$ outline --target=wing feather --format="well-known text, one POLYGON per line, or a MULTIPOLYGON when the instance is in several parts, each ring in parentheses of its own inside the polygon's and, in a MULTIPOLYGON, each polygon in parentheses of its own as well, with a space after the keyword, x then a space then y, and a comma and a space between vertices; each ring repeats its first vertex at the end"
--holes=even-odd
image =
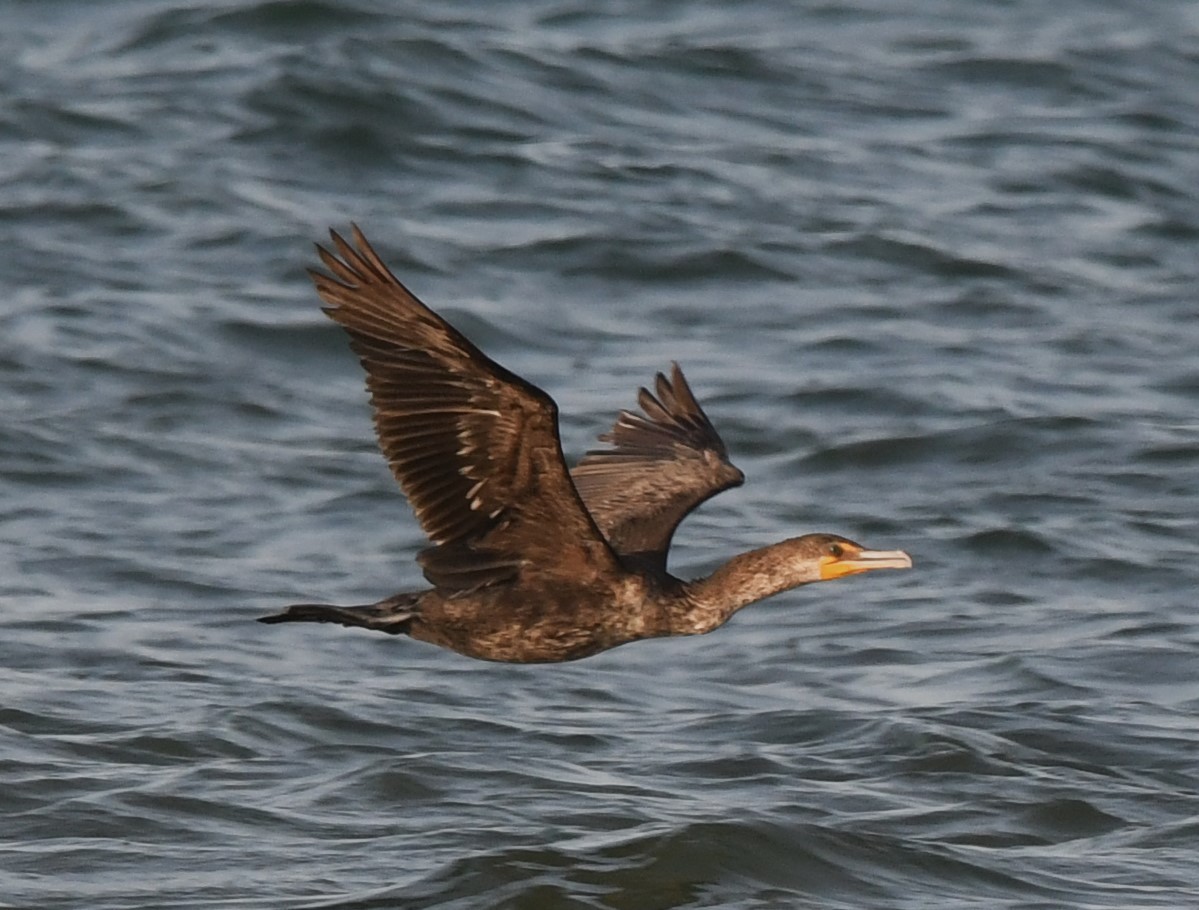
POLYGON ((730 463, 725 444, 700 406, 677 363, 672 365, 670 379, 660 372, 656 377, 653 393, 642 387, 637 398, 643 415, 622 410, 611 431, 599 437, 613 448, 589 451, 570 474, 596 524, 621 556, 635 556, 664 571, 667 553, 675 528, 690 511, 712 496, 744 481, 743 473, 730 463))
POLYGON ((617 562, 572 485, 561 451, 555 405, 548 395, 495 363, 397 281, 356 225, 350 241, 331 231, 332 250, 318 246, 319 257, 328 272, 310 272, 327 314, 345 330, 365 370, 379 446, 433 546, 421 554, 421 563, 431 582, 453 590, 509 581, 525 566, 536 565, 540 576, 612 571, 617 562))

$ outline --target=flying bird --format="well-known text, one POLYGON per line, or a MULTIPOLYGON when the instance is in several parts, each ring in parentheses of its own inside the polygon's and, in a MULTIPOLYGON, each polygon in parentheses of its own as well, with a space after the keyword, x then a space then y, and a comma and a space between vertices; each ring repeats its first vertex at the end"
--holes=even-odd
POLYGON ((571 471, 561 449, 556 404, 545 392, 499 365, 413 295, 388 268, 355 225, 351 243, 331 230, 332 248, 316 247, 327 272, 309 270, 328 315, 345 330, 365 370, 379 446, 431 544, 416 557, 430 588, 401 592, 367 605, 296 604, 260 622, 324 622, 402 634, 478 659, 524 663, 570 661, 640 639, 710 633, 743 607, 791 588, 878 569, 910 568, 912 559, 901 550, 870 550, 838 534, 810 533, 735 556, 706 577, 685 581, 667 572, 667 553, 676 527, 699 503, 745 480, 676 364, 637 397, 641 413, 621 411, 611 431, 599 437, 609 448, 589 452, 571 471))

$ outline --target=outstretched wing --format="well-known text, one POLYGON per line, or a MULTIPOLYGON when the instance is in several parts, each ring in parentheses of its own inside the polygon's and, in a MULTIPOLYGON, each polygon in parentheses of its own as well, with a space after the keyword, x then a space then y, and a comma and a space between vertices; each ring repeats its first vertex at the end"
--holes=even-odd
POLYGON ((318 245, 319 256, 332 275, 309 271, 330 317, 346 330, 365 370, 379 445, 433 546, 419 557, 428 580, 448 590, 467 590, 516 578, 524 566, 535 565, 543 578, 561 572, 573 578, 614 569, 616 559, 584 507, 570 479, 560 447, 556 407, 549 395, 495 363, 401 285, 354 225, 352 246, 332 231, 333 252, 318 245))
POLYGON ((598 438, 613 445, 613 449, 589 451, 570 474, 590 513, 614 549, 623 556, 635 556, 665 571, 666 556, 675 527, 689 512, 716 493, 742 483, 745 475, 730 463, 724 443, 695 398, 678 365, 672 364, 670 379, 657 373, 654 394, 641 387, 637 400, 645 416, 622 410, 611 431, 598 438))

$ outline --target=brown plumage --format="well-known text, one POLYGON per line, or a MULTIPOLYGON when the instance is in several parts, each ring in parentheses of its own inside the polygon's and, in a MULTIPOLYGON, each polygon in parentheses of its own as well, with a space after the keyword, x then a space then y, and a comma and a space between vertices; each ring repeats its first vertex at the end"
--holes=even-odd
POLYGON ((318 621, 402 633, 478 658, 514 662, 545 662, 578 659, 635 639, 710 632, 747 604, 796 586, 878 568, 905 568, 912 563, 901 551, 870 551, 837 535, 810 534, 737 556, 708 577, 687 583, 666 572, 666 556, 675 527, 700 502, 744 480, 676 364, 669 378, 658 374, 654 394, 643 388, 638 399, 643 415, 622 411, 611 432, 600 437, 613 447, 589 453, 569 472, 560 447, 556 406, 548 395, 491 360, 415 297, 391 273, 355 225, 352 246, 332 231, 333 251, 317 246, 328 272, 310 271, 328 315, 345 329, 364 368, 381 449, 432 545, 417 556, 431 589, 401 593, 366 606, 296 605, 261 622, 318 621))
POLYGON ((614 549, 623 556, 640 560, 647 570, 665 572, 666 557, 675 528, 687 514, 711 496, 744 482, 744 474, 730 463, 726 447, 692 393, 678 365, 673 363, 670 380, 658 373, 655 386, 656 396, 642 387, 637 400, 645 416, 622 410, 612 430, 598 438, 614 448, 589 451, 570 474, 593 519, 614 549))

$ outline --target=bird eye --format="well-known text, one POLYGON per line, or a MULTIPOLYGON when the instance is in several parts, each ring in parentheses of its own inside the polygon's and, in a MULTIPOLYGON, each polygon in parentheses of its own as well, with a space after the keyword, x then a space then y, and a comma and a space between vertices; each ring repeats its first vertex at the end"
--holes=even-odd
POLYGON ((839 558, 843 556, 844 551, 842 545, 835 543, 829 545, 828 550, 829 554, 835 558, 839 558))

